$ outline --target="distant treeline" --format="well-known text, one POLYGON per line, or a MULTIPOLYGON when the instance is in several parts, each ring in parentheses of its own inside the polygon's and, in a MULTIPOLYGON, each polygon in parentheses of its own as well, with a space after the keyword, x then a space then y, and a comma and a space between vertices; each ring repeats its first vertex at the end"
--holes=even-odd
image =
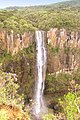
POLYGON ((0 10, 0 29, 7 29, 5 30, 9 31, 13 29, 14 32, 18 33, 22 33, 26 31, 33 31, 37 29, 48 30, 51 28, 57 27, 58 28, 64 28, 68 30, 78 30, 76 31, 80 30, 80 1, 78 0, 74 0, 69 2, 69 1, 56 4, 53 4, 45 6, 40 6, 24 7, 11 7, 4 10, 0 10))

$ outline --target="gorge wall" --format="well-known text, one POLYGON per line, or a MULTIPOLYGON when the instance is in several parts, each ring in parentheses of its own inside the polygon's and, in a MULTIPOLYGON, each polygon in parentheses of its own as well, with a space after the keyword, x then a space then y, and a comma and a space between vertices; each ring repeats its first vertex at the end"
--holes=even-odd
POLYGON ((5 50, 6 48, 7 52, 7 53, 11 53, 13 55, 17 54, 18 52, 24 48, 27 48, 33 41, 33 33, 27 32, 26 31, 23 35, 21 34, 15 34, 13 31, 13 30, 9 33, 5 31, 0 31, 0 51, 5 50))
POLYGON ((80 51, 80 32, 68 32, 64 29, 57 30, 59 29, 55 28, 53 30, 52 28, 49 32, 48 30, 47 36, 48 40, 48 44, 50 44, 50 46, 48 46, 48 70, 50 73, 64 71, 71 71, 80 67, 80 53, 79 55, 80 51))
MULTIPOLYGON (((75 32, 72 31, 71 33, 69 30, 69 32, 64 29, 52 28, 48 31, 47 32, 47 43, 48 59, 48 71, 49 73, 65 71, 71 71, 80 67, 80 53, 79 55, 80 51, 80 33, 79 31, 75 32)), ((27 48, 34 43, 34 31, 33 33, 27 32, 26 31, 23 35, 19 34, 15 34, 12 30, 10 33, 8 33, 5 31, 0 31, 0 54, 2 54, 6 48, 7 52, 7 53, 11 53, 12 55, 16 55, 18 52, 24 48, 27 48)))
MULTIPOLYGON (((64 80, 60 82, 57 78, 55 82, 54 81, 48 82, 48 79, 54 79, 49 75, 53 75, 55 73, 57 74, 62 72, 65 73, 70 73, 73 71, 77 70, 80 66, 80 32, 69 32, 64 29, 51 28, 48 32, 47 30, 47 72, 46 93, 48 92, 51 87, 51 85, 54 90, 51 92, 54 92, 58 90, 60 93, 60 90, 63 91, 63 93, 65 88, 67 90, 68 85, 69 87, 69 81, 67 84, 66 80, 64 83, 64 80), (60 87, 60 89, 58 88, 60 87)), ((2 65, 2 66, 3 71, 9 72, 16 73, 18 77, 18 82, 20 85, 21 86, 19 92, 25 93, 25 99, 29 100, 29 98, 31 98, 33 93, 35 77, 35 46, 34 33, 24 33, 24 35, 14 34, 12 30, 10 34, 8 34, 4 31, 0 31, 0 55, 3 54, 3 53, 6 48, 7 52, 8 53, 12 53, 10 54, 14 55, 12 59, 5 60, 2 65), (21 50, 22 51, 19 55, 18 52, 21 50), (15 57, 16 55, 16 59, 14 59, 15 57), (25 48, 25 50, 22 49, 25 48)))

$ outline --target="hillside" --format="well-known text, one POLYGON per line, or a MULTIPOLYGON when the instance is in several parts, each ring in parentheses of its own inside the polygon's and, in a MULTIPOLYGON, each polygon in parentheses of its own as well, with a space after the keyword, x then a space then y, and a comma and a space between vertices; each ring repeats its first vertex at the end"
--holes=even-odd
POLYGON ((60 8, 73 7, 80 7, 80 0, 67 0, 69 1, 65 1, 51 4, 47 5, 31 6, 21 7, 16 6, 12 7, 8 7, 5 9, 9 10, 22 9, 26 9, 24 8, 29 9, 34 9, 32 8, 39 9, 43 9, 41 8, 46 9, 53 9, 58 8, 56 9, 60 8))
POLYGON ((80 28, 80 1, 78 0, 74 0, 72 1, 62 2, 54 4, 42 6, 38 6, 24 7, 10 7, 0 11, 0 29, 5 29, 9 31, 13 29, 14 32, 19 33, 24 33, 26 31, 33 31, 37 29, 50 30, 48 29, 56 27, 59 28, 64 28, 68 30, 79 30, 80 28))
POLYGON ((50 8, 52 6, 54 8, 68 8, 71 7, 69 8, 76 7, 74 8, 79 7, 80 7, 80 0, 69 0, 67 1, 61 2, 54 4, 50 5, 50 8))

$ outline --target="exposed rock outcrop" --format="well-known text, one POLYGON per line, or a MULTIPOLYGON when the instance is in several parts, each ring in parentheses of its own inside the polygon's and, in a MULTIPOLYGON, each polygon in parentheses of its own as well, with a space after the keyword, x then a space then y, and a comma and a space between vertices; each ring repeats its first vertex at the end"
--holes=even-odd
POLYGON ((23 35, 19 34, 14 34, 13 30, 9 33, 8 33, 5 31, 0 31, 0 47, 1 45, 0 50, 0 54, 1 52, 1 51, 6 49, 8 53, 12 53, 10 54, 14 55, 20 51, 18 50, 22 50, 24 48, 29 46, 33 41, 34 40, 33 33, 27 32, 26 31, 23 35))
POLYGON ((55 46, 59 45, 61 47, 59 48, 64 48, 65 46, 66 43, 68 47, 68 45, 71 47, 80 47, 80 32, 69 32, 64 29, 60 29, 54 28, 55 29, 52 28, 47 32, 48 44, 50 44, 55 47, 55 46))
POLYGON ((80 67, 80 62, 79 64, 80 58, 79 52, 80 50, 80 32, 68 32, 64 29, 60 29, 60 30, 56 28, 52 29, 50 29, 47 34, 48 42, 48 44, 51 44, 50 49, 48 49, 48 68, 49 72, 52 72, 50 73, 59 71, 63 70, 61 71, 67 71, 65 70, 70 71, 76 69, 80 67), (56 55, 53 54, 56 53, 56 55))
MULTIPOLYGON (((8 35, 5 31, 1 31, 3 32, 0 32, 0 42, 2 47, 0 47, 0 52, 1 54, 1 49, 4 50, 4 48, 7 49, 7 52, 11 52, 12 54, 13 55, 23 48, 27 48, 29 46, 28 50, 26 53, 26 55, 22 54, 19 58, 18 61, 16 60, 5 61, 3 65, 3 70, 9 72, 16 73, 18 76, 18 81, 21 87, 20 92, 22 92, 26 94, 25 99, 27 100, 32 96, 33 92, 34 83, 35 77, 35 67, 34 63, 35 59, 35 45, 33 45, 33 44, 34 38, 34 34, 28 33, 27 32, 22 35, 14 35, 13 31, 9 34, 8 35), (34 47, 34 51, 32 53, 32 47, 33 49, 34 47), (30 48, 31 43, 33 46, 30 48)), ((64 29, 60 29, 54 28, 55 29, 50 29, 47 33, 47 60, 47 74, 51 74, 50 75, 54 73, 66 72, 70 72, 74 70, 75 70, 80 67, 80 32, 68 32, 64 29)), ((64 87, 61 89, 64 91, 63 89, 64 87)), ((59 83, 57 82, 56 82, 57 84, 59 83)), ((59 84, 60 86, 60 83, 59 84)))

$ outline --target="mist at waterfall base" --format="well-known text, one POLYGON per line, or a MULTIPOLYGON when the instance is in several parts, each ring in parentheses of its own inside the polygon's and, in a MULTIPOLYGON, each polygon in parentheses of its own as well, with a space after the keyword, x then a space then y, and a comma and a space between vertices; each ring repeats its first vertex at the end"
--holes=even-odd
POLYGON ((37 120, 41 120, 41 119, 43 115, 44 114, 48 111, 47 110, 45 102, 43 95, 44 90, 45 86, 45 82, 46 72, 46 65, 47 57, 46 52, 45 37, 46 39, 45 35, 46 35, 44 31, 37 31, 35 32, 36 44, 36 72, 37 70, 36 74, 37 72, 36 77, 36 82, 35 89, 34 102, 34 106, 33 110, 35 117, 36 115, 37 120))

